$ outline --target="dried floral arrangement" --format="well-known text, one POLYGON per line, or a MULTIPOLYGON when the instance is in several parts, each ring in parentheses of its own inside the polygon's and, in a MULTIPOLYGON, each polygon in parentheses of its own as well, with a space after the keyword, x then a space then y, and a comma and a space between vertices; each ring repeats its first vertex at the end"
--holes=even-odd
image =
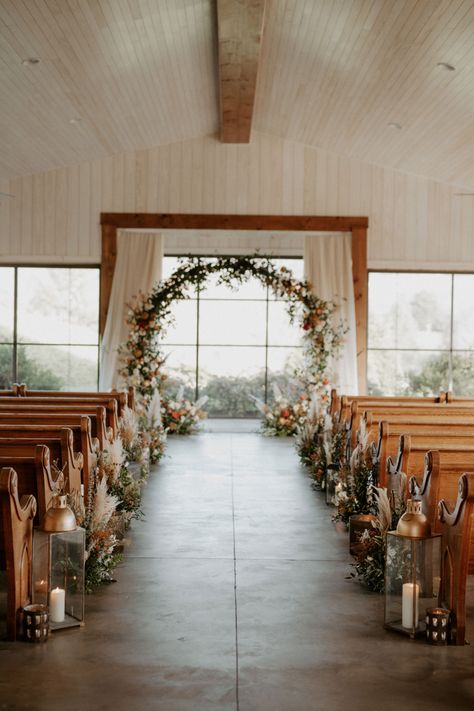
POLYGON ((90 477, 87 505, 80 493, 75 491, 68 495, 68 502, 75 515, 77 524, 85 529, 86 544, 85 555, 85 584, 86 592, 92 592, 103 583, 112 581, 112 572, 122 557, 116 551, 121 523, 121 517, 117 510, 118 498, 109 492, 106 476, 99 476, 97 468, 90 477))
POLYGON ((337 320, 337 306, 335 302, 322 300, 314 294, 308 281, 297 281, 285 267, 278 269, 267 259, 258 255, 248 257, 219 257, 207 263, 192 257, 181 259, 180 267, 166 280, 158 283, 148 295, 139 294, 129 311, 127 321, 130 326, 129 338, 120 348, 122 363, 121 374, 127 384, 135 386, 146 403, 150 402, 155 392, 162 390, 162 384, 167 377, 164 368, 166 358, 160 344, 167 329, 173 321, 172 306, 175 301, 188 299, 191 287, 203 287, 208 279, 217 274, 217 283, 232 286, 243 283, 250 277, 256 278, 265 286, 270 287, 275 295, 286 300, 290 321, 299 320, 303 331, 305 362, 302 371, 309 390, 315 390, 327 396, 325 381, 330 359, 337 355, 347 329, 342 320, 337 320))
POLYGON ((119 421, 119 434, 122 442, 126 461, 140 463, 143 477, 147 475, 150 465, 158 462, 164 454, 166 446, 166 432, 161 422, 161 410, 159 398, 157 403, 151 402, 146 411, 141 414, 126 407, 119 421))
POLYGON ((97 476, 101 479, 105 479, 108 492, 116 498, 117 505, 116 510, 122 517, 122 527, 127 528, 133 518, 138 519, 143 515, 140 510, 141 502, 141 480, 135 480, 130 471, 125 456, 125 451, 120 436, 111 442, 106 442, 103 451, 99 453, 97 468, 97 476))
POLYGON ((374 506, 373 491, 373 485, 375 481, 375 471, 370 444, 364 422, 362 422, 359 432, 359 441, 351 455, 349 462, 345 462, 339 471, 339 480, 336 486, 336 504, 337 512, 333 518, 348 525, 351 516, 357 514, 366 514, 373 513, 374 506))
MULTIPOLYGON (((385 569, 386 563, 391 565, 394 561, 386 561, 386 537, 387 531, 396 529, 399 520, 407 507, 402 487, 398 495, 392 494, 389 500, 386 489, 378 487, 373 487, 373 497, 375 504, 373 511, 376 516, 371 529, 366 530, 361 534, 358 556, 353 565, 354 570, 349 577, 358 578, 370 591, 384 593, 385 569)), ((405 486, 402 479, 401 487, 405 486)))
POLYGON ((330 417, 317 396, 312 395, 309 401, 308 411, 304 422, 298 425, 296 433, 295 444, 301 463, 308 467, 316 486, 320 487, 326 472, 327 466, 332 463, 331 449, 332 435, 332 422, 330 417))

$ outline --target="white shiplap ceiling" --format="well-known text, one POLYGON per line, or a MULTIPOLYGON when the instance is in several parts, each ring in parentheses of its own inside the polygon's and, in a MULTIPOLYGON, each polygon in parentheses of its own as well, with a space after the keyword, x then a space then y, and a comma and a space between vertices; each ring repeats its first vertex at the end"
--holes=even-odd
MULTIPOLYGON (((365 161, 421 175, 474 190, 474 3, 470 0, 268 0, 253 125, 256 130, 361 159, 365 161), (454 65, 455 72, 438 66, 441 61, 454 65)), ((209 0, 0 0, 0 179, 37 172, 127 151, 217 133, 219 116, 215 1, 209 0), (29 57, 38 57, 41 63, 26 67, 21 61, 29 57)))

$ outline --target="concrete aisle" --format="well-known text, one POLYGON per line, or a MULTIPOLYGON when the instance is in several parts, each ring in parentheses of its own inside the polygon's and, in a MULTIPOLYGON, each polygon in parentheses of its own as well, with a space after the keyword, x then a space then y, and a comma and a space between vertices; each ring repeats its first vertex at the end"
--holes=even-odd
POLYGON ((123 710, 152 711, 366 711, 377 708, 394 711, 424 708, 433 711, 474 709, 474 648, 435 648, 383 631, 383 598, 370 594, 346 577, 350 569, 346 535, 336 530, 321 495, 313 492, 289 441, 268 439, 249 433, 213 432, 169 441, 168 458, 153 472, 144 494, 145 522, 134 523, 124 562, 117 572, 118 582, 87 599, 86 628, 54 634, 45 646, 0 644, 0 709, 55 711, 123 710))

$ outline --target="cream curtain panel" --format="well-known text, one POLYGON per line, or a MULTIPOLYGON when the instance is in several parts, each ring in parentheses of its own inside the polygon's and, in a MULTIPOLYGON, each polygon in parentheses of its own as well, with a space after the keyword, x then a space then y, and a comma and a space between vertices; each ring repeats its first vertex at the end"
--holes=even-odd
POLYGON ((118 231, 117 236, 117 257, 108 312, 101 349, 99 386, 100 390, 107 390, 114 387, 120 387, 121 383, 118 372, 119 362, 117 349, 128 337, 128 327, 126 323, 127 305, 139 291, 147 293, 151 290, 155 283, 161 279, 163 258, 164 237, 160 234, 118 231))
POLYGON ((345 341, 340 358, 331 363, 330 379, 342 394, 358 395, 356 332, 356 327, 352 269, 352 238, 350 233, 322 234, 305 235, 304 252, 304 259, 305 277, 313 286, 314 294, 326 300, 335 300, 340 306, 339 313, 348 325, 349 330, 345 336, 345 341))

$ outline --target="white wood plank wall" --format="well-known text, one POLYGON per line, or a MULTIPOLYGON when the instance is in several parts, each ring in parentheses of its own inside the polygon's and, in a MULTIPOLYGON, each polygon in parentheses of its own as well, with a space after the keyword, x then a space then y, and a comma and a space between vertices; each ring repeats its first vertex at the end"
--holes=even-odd
POLYGON ((264 134, 256 133, 250 145, 223 145, 211 136, 129 153, 1 183, 0 191, 13 194, 12 198, 0 195, 0 262, 5 263, 98 263, 100 259, 100 211, 118 211, 347 215, 369 215, 369 266, 373 268, 437 269, 474 270, 474 197, 460 197, 455 194, 465 192, 460 188, 374 166, 264 134))

